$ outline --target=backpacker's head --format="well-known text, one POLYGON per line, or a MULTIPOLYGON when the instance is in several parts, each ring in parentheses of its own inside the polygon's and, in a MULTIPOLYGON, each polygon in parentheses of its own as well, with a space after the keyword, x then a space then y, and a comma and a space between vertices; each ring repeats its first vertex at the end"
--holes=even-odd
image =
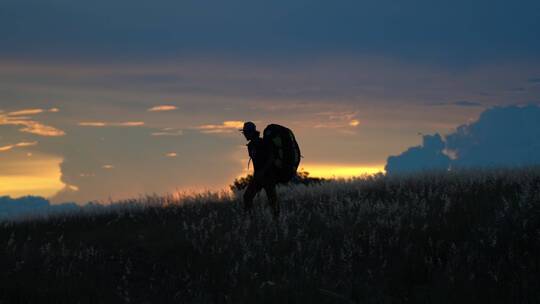
POLYGON ((245 122, 242 129, 240 130, 243 134, 247 140, 252 140, 259 137, 260 136, 260 132, 256 130, 256 125, 252 122, 245 122))

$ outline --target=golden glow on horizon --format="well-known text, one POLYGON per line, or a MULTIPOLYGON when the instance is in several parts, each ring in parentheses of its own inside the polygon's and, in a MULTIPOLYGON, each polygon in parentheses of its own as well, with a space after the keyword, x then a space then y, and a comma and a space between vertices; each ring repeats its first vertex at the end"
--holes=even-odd
POLYGON ((309 172, 309 177, 336 178, 344 178, 359 177, 365 175, 371 175, 379 173, 385 173, 384 164, 378 165, 374 164, 364 165, 351 165, 335 164, 337 165, 329 164, 306 164, 301 166, 299 171, 305 171, 309 172))
POLYGON ((60 164, 63 162, 62 158, 40 155, 34 155, 31 160, 27 159, 23 161, 15 161, 11 163, 11 167, 17 168, 17 172, 9 172, 9 174, 5 174, 0 173, 0 196, 5 196, 18 197, 30 195, 49 197, 54 195, 66 186, 61 180, 60 164))
POLYGON ((197 128, 198 129, 203 133, 210 133, 208 134, 217 133, 230 133, 236 131, 237 131, 243 127, 244 123, 243 121, 225 121, 221 124, 208 124, 202 125, 197 128))

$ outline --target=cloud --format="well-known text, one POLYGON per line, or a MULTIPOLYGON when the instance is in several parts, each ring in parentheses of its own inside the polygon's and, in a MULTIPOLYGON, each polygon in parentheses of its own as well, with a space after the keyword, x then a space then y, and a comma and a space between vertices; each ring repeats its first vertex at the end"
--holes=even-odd
POLYGON ((349 111, 337 112, 330 111, 328 112, 324 112, 316 113, 316 116, 318 116, 317 121, 313 127, 316 128, 337 129, 341 129, 354 128, 359 126, 360 122, 357 117, 358 113, 349 111))
POLYGON ((355 119, 353 119, 349 122, 349 126, 354 127, 358 126, 360 124, 359 120, 355 119))
POLYGON ((38 122, 32 121, 27 121, 24 128, 20 129, 21 132, 24 132, 42 136, 54 137, 63 136, 65 135, 65 132, 54 127, 45 125, 38 122))
POLYGON ((26 109, 10 112, 6 114, 9 116, 30 116, 40 114, 45 112, 56 113, 60 111, 59 108, 51 108, 46 110, 44 109, 37 108, 33 109, 26 109))
POLYGON ((197 129, 201 131, 203 133, 212 134, 227 133, 231 133, 235 131, 237 131, 243 127, 244 123, 243 121, 225 121, 221 124, 208 124, 202 125, 196 128, 197 129))
POLYGON ((159 130, 161 131, 151 133, 151 136, 173 136, 171 137, 181 136, 184 134, 182 130, 171 128, 165 128, 163 129, 159 130))
POLYGON ((387 173, 397 173, 427 169, 444 169, 468 167, 501 166, 518 166, 536 164, 540 164, 540 107, 534 105, 524 106, 495 107, 484 111, 476 121, 457 127, 456 131, 449 134, 443 138, 438 134, 425 136, 423 145, 411 148, 397 156, 392 156, 387 159, 387 173))
POLYGON ((79 187, 74 185, 66 185, 66 187, 69 191, 73 191, 75 192, 79 191, 79 187))
POLYGON ((480 166, 498 165, 507 166, 536 164, 540 163, 540 107, 531 105, 525 106, 495 107, 482 113, 476 122, 460 126, 455 132, 446 136, 446 149, 454 151, 457 157, 452 166, 460 167, 465 166, 480 166))
POLYGON ((8 151, 14 149, 14 148, 18 148, 25 147, 34 146, 38 144, 38 142, 21 142, 16 144, 0 147, 0 152, 8 151))
POLYGON ((175 106, 169 105, 162 105, 158 106, 155 106, 147 110, 150 112, 160 112, 169 111, 173 111, 179 109, 175 106))
POLYGON ((87 177, 95 177, 95 174, 93 173, 80 173, 79 176, 80 177, 84 178, 87 177))
POLYGON ((534 84, 540 84, 540 77, 536 77, 528 79, 528 82, 534 84))
POLYGON ((8 116, 21 116, 34 115, 39 114, 44 112, 44 110, 42 109, 25 109, 23 110, 22 110, 11 112, 8 113, 8 116))
POLYGON ((169 152, 171 153, 168 153, 164 156, 172 158, 177 157, 177 153, 173 152, 169 152))
POLYGON ((518 93, 523 93, 527 91, 527 89, 523 87, 516 87, 508 89, 509 92, 518 93))
POLYGON ((300 55, 354 52, 385 54, 403 59, 438 58, 449 62, 449 57, 465 65, 474 59, 480 60, 490 56, 511 58, 515 51, 535 59, 539 49, 538 1, 525 0, 490 6, 490 14, 485 16, 485 2, 463 0, 433 4, 427 1, 419 1, 407 6, 396 5, 394 1, 339 1, 329 5, 327 1, 317 0, 273 1, 269 2, 239 1, 215 2, 210 8, 197 1, 164 1, 149 14, 146 1, 131 1, 130 11, 126 11, 122 5, 112 5, 106 0, 93 1, 93 10, 88 10, 84 4, 76 2, 69 6, 45 5, 39 0, 3 2, 0 32, 5 38, 9 33, 9 43, 2 44, 1 55, 22 56, 21 50, 32 50, 33 57, 45 56, 60 59, 70 56, 76 58, 109 56, 115 59, 131 56, 142 58, 158 58, 191 54, 211 55, 226 53, 253 56, 264 54, 280 54, 285 48, 290 56, 300 55), (138 29, 137 35, 129 35, 129 29, 138 29), (27 38, 39 36, 47 43, 27 38), (25 26, 17 27, 17 22, 24 22, 25 26), (69 25, 59 29, 58 24, 69 25), (512 12, 512 18, 508 18, 508 12, 512 12), (22 11, 26 12, 24 16, 18 15, 22 11), (80 39, 73 39, 73 33, 80 39))
POLYGON ((3 152, 8 151, 14 148, 16 146, 12 145, 7 145, 9 146, 4 146, 0 147, 0 152, 3 152))
POLYGON ((146 124, 143 122, 139 121, 135 121, 133 122, 123 122, 114 124, 110 124, 113 126, 128 127, 134 127, 143 126, 146 124))
POLYGON ((482 106, 482 104, 478 102, 465 100, 462 100, 458 101, 451 103, 452 105, 468 107, 473 107, 482 106))
POLYGON ((102 168, 107 170, 114 169, 114 166, 109 164, 105 164, 107 165, 103 165, 102 168))
POLYGON ((121 122, 99 122, 93 121, 95 122, 79 122, 78 125, 84 127, 136 127, 143 126, 146 124, 145 123, 141 121, 121 122))
POLYGON ((0 197, 0 219, 4 220, 7 219, 12 219, 18 217, 23 217, 47 214, 58 212, 68 212, 80 210, 80 207, 73 203, 66 203, 54 205, 51 205, 49 201, 41 197, 31 196, 27 196, 16 199, 6 196, 0 197))
POLYGON ((448 169, 450 162, 450 158, 443 153, 444 146, 444 142, 442 138, 438 133, 434 135, 427 135, 423 136, 423 141, 422 145, 412 147, 397 156, 391 156, 387 159, 387 163, 385 167, 386 172, 390 174, 401 173, 405 173, 429 169, 448 169))
POLYGON ((101 122, 79 122, 78 124, 79 126, 88 127, 104 127, 108 125, 107 123, 101 122))
POLYGON ((7 125, 22 126, 22 128, 18 130, 21 132, 29 133, 41 136, 51 137, 55 137, 64 136, 66 133, 63 131, 52 126, 46 125, 31 118, 23 115, 32 115, 41 113, 45 110, 39 109, 27 109, 19 111, 11 112, 6 114, 0 113, 0 126, 7 125))
POLYGON ((470 107, 478 107, 483 106, 483 104, 479 102, 466 100, 458 100, 460 101, 448 102, 441 102, 427 103, 427 105, 432 106, 451 106, 470 107))

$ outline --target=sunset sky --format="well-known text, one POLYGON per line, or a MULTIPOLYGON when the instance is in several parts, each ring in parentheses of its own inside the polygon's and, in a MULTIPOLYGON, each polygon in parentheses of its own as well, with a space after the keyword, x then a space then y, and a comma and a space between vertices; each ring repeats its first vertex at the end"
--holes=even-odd
POLYGON ((295 132, 304 156, 301 167, 315 175, 345 177, 384 170, 387 158, 421 142, 423 134, 452 132, 457 126, 477 120, 481 112, 493 106, 540 104, 540 1, 329 1, 309 0, 153 1, 1 0, 0 9, 0 195, 21 196, 30 194, 44 196, 56 203, 70 201, 84 203, 93 200, 106 201, 148 194, 224 189, 233 179, 249 172, 245 138, 236 130, 247 120, 254 121, 260 129, 271 122, 286 125, 295 132))

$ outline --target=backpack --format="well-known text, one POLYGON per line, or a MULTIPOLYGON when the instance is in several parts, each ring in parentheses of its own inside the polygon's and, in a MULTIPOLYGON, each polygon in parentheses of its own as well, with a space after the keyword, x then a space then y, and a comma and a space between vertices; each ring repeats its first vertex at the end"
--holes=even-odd
POLYGON ((299 146, 292 131, 286 127, 276 124, 270 124, 263 130, 263 140, 267 142, 271 146, 275 161, 274 165, 277 171, 277 176, 278 182, 285 183, 289 182, 292 178, 296 176, 297 171, 301 158, 301 154, 299 146))

